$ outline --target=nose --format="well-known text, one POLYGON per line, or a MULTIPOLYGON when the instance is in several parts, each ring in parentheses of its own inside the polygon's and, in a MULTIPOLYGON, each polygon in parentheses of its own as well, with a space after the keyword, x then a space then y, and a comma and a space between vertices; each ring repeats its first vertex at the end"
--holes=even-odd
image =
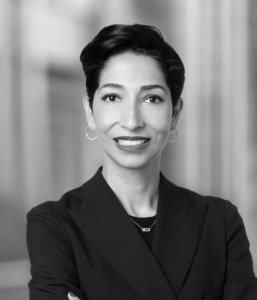
POLYGON ((144 122, 141 109, 137 103, 130 103, 129 105, 125 106, 123 112, 120 122, 121 126, 129 130, 131 130, 133 131, 144 126, 144 122))

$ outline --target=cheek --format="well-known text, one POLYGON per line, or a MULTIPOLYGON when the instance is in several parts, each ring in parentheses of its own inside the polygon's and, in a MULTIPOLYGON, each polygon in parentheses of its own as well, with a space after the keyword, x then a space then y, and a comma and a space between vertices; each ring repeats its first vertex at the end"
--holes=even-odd
POLYGON ((168 110, 157 113, 155 113, 155 115, 148 116, 149 123, 156 133, 162 134, 167 135, 165 134, 169 134, 172 117, 171 113, 168 110))
POLYGON ((96 131, 97 130, 98 135, 100 135, 108 130, 108 121, 104 115, 98 114, 96 118, 95 116, 96 131))
POLYGON ((114 113, 107 109, 100 109, 102 110, 97 110, 97 112, 94 117, 95 121, 96 129, 99 135, 107 133, 113 126, 117 120, 117 114, 114 114, 114 113))

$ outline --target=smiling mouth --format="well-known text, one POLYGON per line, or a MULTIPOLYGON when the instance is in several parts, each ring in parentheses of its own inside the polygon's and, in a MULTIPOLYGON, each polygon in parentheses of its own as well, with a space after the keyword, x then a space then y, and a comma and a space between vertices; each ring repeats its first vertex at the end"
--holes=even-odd
POLYGON ((114 139, 119 145, 126 146, 135 146, 147 143, 150 139, 149 138, 141 137, 119 137, 114 139))

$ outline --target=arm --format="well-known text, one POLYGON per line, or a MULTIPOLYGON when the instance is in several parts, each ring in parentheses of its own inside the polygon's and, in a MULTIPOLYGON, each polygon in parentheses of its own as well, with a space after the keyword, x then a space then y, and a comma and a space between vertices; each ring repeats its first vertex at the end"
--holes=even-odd
POLYGON ((254 273, 253 268, 253 263, 251 254, 249 248, 250 245, 248 240, 243 222, 241 217, 238 212, 236 207, 229 202, 227 200, 225 205, 226 215, 226 230, 227 234, 226 238, 227 242, 227 263, 226 282, 224 286, 223 299, 225 300, 229 299, 238 300, 251 300, 257 298, 257 280, 254 273))
POLYGON ((79 281, 71 243, 70 242, 68 236, 62 223, 52 212, 39 207, 38 207, 31 210, 27 216, 27 244, 31 265, 31 272, 32 278, 29 283, 30 297, 31 300, 54 300, 67 299, 68 292, 71 291, 82 300, 84 299, 82 291, 79 288, 79 281))

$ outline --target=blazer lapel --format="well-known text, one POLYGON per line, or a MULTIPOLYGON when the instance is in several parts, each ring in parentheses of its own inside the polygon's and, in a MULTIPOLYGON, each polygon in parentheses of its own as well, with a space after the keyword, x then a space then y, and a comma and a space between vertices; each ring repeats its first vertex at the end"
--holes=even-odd
POLYGON ((207 204, 205 203, 194 205, 184 193, 181 188, 177 187, 169 181, 161 174, 159 192, 159 198, 155 231, 152 249, 155 256, 161 266, 163 271, 168 279, 176 295, 178 295, 189 269, 198 244, 206 212, 207 204))
MULTIPOLYGON (((97 246, 100 251, 121 276, 143 299, 148 300, 160 299, 165 300, 176 300, 177 298, 154 256, 141 237, 117 198, 104 179, 101 173, 101 169, 99 169, 95 176, 83 186, 83 199, 80 208, 70 208, 69 212, 73 219, 88 238, 97 246)), ((159 248, 155 247, 158 258, 162 263, 165 257, 160 257, 163 253, 167 257, 167 253, 161 252, 159 248)), ((159 230, 160 236, 163 224, 159 230)))

